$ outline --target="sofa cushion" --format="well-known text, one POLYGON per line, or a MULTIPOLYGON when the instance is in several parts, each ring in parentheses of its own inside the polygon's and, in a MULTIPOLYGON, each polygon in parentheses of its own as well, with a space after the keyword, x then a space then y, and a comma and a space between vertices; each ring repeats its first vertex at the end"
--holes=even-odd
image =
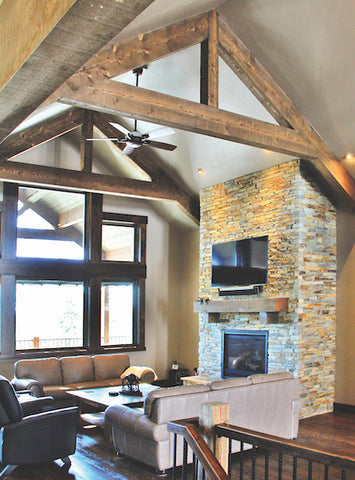
POLYGON ((28 378, 36 380, 43 385, 62 385, 63 383, 61 370, 59 358, 51 357, 49 358, 41 359, 21 360, 16 363, 14 369, 15 376, 18 378, 28 378))
POLYGON ((92 357, 94 370, 95 380, 103 380, 107 379, 120 378, 121 374, 130 366, 129 356, 125 354, 109 354, 105 355, 96 355, 92 357))
POLYGON ((292 374, 288 372, 277 372, 279 373, 261 374, 252 375, 248 377, 254 385, 255 384, 269 382, 282 381, 280 380, 294 379, 294 378, 292 374))
POLYGON ((249 378, 243 377, 237 377, 239 378, 234 378, 215 381, 211 382, 210 386, 211 390, 216 390, 236 387, 250 385, 252 384, 252 382, 249 378))
POLYGON ((158 378, 155 372, 152 368, 144 366, 132 366, 127 369, 121 374, 121 379, 128 375, 133 374, 139 378, 141 383, 151 383, 158 378))
MULTIPOLYGON (((201 403, 201 398, 196 398, 195 402, 193 394, 203 394, 210 391, 209 385, 187 385, 185 386, 181 386, 165 388, 159 388, 149 393, 144 402, 144 413, 156 423, 164 423, 165 417, 174 420, 179 418, 179 409, 177 407, 179 403, 183 411, 187 399, 197 404, 201 403), (159 410, 157 407, 159 404, 159 410)), ((192 412, 190 416, 196 416, 192 412)), ((185 412, 189 409, 185 407, 185 412)))
POLYGON ((94 379, 94 375, 92 358, 88 356, 75 356, 71 357, 64 357, 60 360, 62 369, 63 381, 64 385, 75 383, 93 381, 94 379))

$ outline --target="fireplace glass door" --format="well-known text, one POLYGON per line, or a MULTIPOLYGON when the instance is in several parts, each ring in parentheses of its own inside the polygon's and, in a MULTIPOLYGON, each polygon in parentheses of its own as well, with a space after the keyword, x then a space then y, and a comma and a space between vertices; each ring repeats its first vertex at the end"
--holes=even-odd
POLYGON ((268 331, 262 330, 253 331, 249 330, 223 330, 222 360, 222 378, 240 377, 244 377, 255 374, 263 373, 267 373, 268 345, 268 331))

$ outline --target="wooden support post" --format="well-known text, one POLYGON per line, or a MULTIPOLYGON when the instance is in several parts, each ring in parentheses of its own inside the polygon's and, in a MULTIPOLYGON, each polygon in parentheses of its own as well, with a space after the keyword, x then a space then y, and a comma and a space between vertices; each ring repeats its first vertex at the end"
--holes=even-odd
MULTIPOLYGON (((218 437, 214 434, 213 427, 218 424, 225 423, 229 423, 229 405, 221 402, 210 402, 212 403, 201 404, 200 409, 200 415, 199 420, 201 432, 202 435, 219 462, 226 472, 228 472, 228 439, 226 438, 218 437)), ((200 471, 199 473, 199 479, 200 477, 200 471)))
POLYGON ((218 79, 219 73, 218 63, 219 59, 218 50, 218 20, 216 11, 209 12, 209 31, 208 38, 201 43, 201 54, 200 77, 200 103, 217 107, 218 109, 218 79))
POLYGON ((80 159, 80 171, 90 172, 92 171, 93 151, 93 142, 86 140, 93 138, 93 112, 86 110, 84 113, 84 122, 81 129, 80 159))

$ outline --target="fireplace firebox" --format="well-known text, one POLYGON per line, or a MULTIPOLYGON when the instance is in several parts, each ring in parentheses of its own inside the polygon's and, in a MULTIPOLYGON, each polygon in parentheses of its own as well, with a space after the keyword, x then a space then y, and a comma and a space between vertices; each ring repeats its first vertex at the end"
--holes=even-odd
POLYGON ((262 373, 267 373, 268 355, 268 331, 264 330, 223 330, 222 355, 222 378, 242 377, 262 373))

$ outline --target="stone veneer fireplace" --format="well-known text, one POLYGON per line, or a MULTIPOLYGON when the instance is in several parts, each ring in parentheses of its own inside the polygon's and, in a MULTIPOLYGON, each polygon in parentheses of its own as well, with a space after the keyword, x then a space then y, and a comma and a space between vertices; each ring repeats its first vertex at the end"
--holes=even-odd
POLYGON ((258 313, 233 313, 224 309, 218 317, 200 312, 199 375, 221 376, 222 354, 222 334, 224 329, 251 330, 268 330, 268 372, 287 370, 299 377, 303 407, 300 416, 304 417, 333 410, 335 374, 336 288, 336 210, 302 169, 301 162, 294 160, 275 167, 207 188, 201 193, 200 266, 200 296, 222 301, 217 289, 211 289, 211 245, 214 243, 265 235, 269 235, 268 283, 258 295, 235 297, 223 297, 223 301, 248 298, 262 299, 278 297, 288 298, 288 309, 278 314, 278 318, 265 325, 258 313))

